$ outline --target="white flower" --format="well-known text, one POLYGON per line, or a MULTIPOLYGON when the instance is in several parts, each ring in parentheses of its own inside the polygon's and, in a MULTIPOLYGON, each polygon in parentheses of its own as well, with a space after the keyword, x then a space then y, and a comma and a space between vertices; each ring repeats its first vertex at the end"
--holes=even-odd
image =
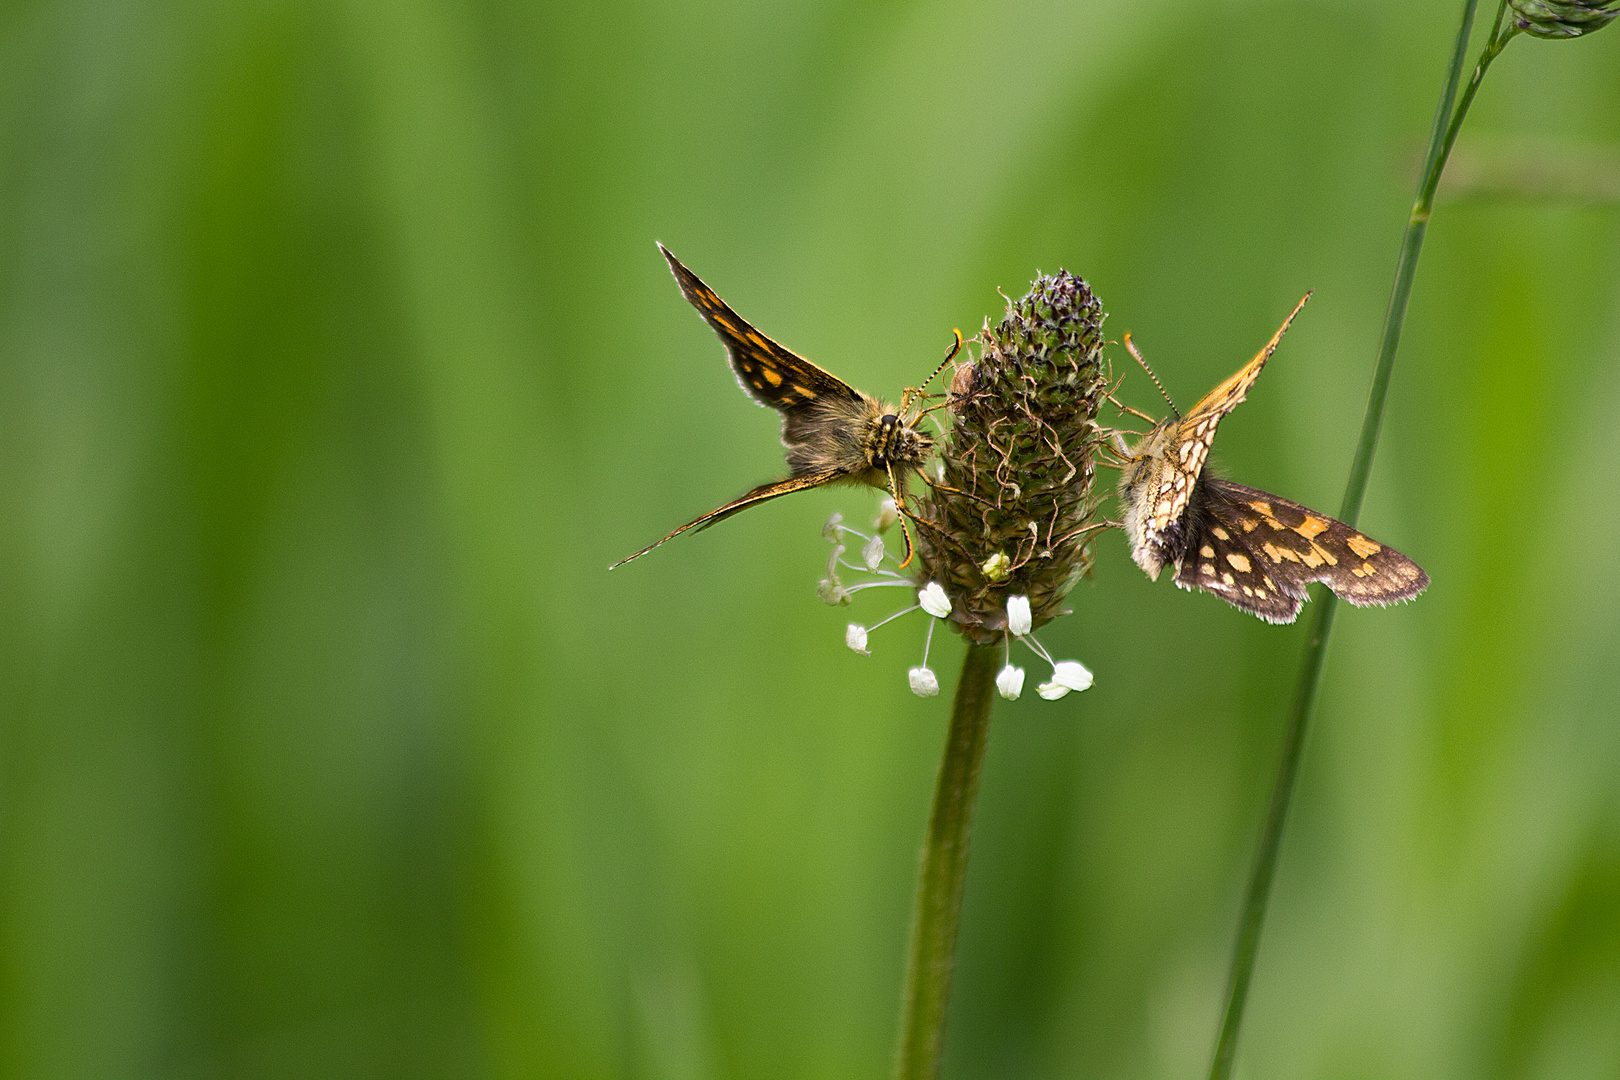
POLYGON ((895 500, 891 498, 885 498, 880 503, 878 515, 874 523, 874 528, 879 532, 887 531, 898 519, 898 511, 895 500))
POLYGON ((939 684, 936 676, 927 666, 910 668, 908 675, 910 688, 913 693, 921 697, 929 697, 936 696, 939 692, 939 684))
POLYGON ((1071 690, 1082 691, 1093 685, 1093 674, 1079 662, 1071 660, 1065 660, 1055 663, 1052 681, 1071 690))
POLYGON ((931 581, 918 591, 918 603, 928 614, 936 618, 945 618, 951 612, 951 603, 943 588, 936 582, 931 581))
POLYGON ((846 633, 846 645, 852 650, 864 655, 870 655, 870 651, 867 647, 868 633, 866 628, 857 624, 849 624, 846 633))
POLYGON ((837 574, 838 562, 845 550, 844 545, 835 543, 828 565, 827 577, 822 579, 818 584, 817 592, 821 600, 831 606, 845 605, 850 602, 850 593, 843 586, 837 574))
POLYGON ((1054 700, 1061 698, 1072 690, 1081 691, 1090 687, 1093 682, 1092 673, 1077 661, 1066 660, 1055 663, 1052 680, 1037 686, 1038 693, 1045 699, 1054 700))
POLYGON ((1055 682, 1046 682, 1037 685, 1037 691, 1042 698, 1048 700, 1056 700, 1062 698, 1070 692, 1070 688, 1055 682))
POLYGON ((1008 663, 999 673, 996 680, 998 691, 1003 698, 1010 700, 1015 700, 1020 696, 1025 678, 1024 670, 1008 663))
POLYGON ((849 604, 851 597, 849 591, 843 588, 840 582, 835 578, 822 578, 817 587, 818 598, 830 606, 839 606, 849 604))
POLYGON ((882 562, 885 552, 884 542, 880 536, 874 535, 870 541, 862 547, 861 554, 867 570, 876 570, 882 562))
POLYGON ((1008 598, 1006 606, 1007 610, 1007 629, 1015 636, 1022 636, 1029 633, 1032 628, 1032 618, 1030 602, 1027 596, 1019 595, 1008 598))

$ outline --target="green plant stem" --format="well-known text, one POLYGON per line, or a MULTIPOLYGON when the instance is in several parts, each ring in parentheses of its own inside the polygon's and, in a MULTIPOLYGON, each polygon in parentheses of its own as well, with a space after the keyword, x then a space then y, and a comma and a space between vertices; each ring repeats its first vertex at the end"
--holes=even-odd
POLYGON ((939 1074, 944 1028, 967 863, 973 812, 986 746, 1000 646, 969 644, 956 690, 951 721, 923 850, 911 938, 896 1075, 901 1080, 933 1080, 939 1074))
MULTIPOLYGON (((1502 31, 1506 0, 1501 0, 1490 36, 1460 102, 1456 97, 1478 0, 1466 0, 1445 85, 1436 113, 1426 162, 1404 236, 1357 449, 1339 516, 1352 526, 1358 518, 1380 432, 1387 391, 1434 196, 1453 143, 1489 65, 1518 31, 1513 25, 1502 31)), ((1281 760, 1241 916, 1235 945, 1222 1024, 1210 1071, 1212 1080, 1227 1080, 1231 1074, 1271 886, 1337 604, 1329 592, 1318 600, 1312 619, 1282 749, 1281 760)))

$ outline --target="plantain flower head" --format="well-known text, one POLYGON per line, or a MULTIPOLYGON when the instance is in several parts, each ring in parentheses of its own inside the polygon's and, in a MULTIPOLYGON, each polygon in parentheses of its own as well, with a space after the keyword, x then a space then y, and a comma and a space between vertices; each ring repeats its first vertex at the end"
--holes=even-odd
POLYGON ((938 583, 953 601, 948 616, 953 628, 973 642, 987 644, 1010 632, 1020 637, 1062 613, 1059 605, 1077 580, 1091 569, 1100 498, 1094 488, 1094 453, 1108 436, 1095 419, 1106 389, 1101 306, 1084 281, 1064 271, 1037 278, 1024 298, 1009 304, 999 324, 986 323, 975 341, 978 357, 956 367, 949 402, 950 434, 939 442, 942 482, 918 500, 918 583, 938 583))

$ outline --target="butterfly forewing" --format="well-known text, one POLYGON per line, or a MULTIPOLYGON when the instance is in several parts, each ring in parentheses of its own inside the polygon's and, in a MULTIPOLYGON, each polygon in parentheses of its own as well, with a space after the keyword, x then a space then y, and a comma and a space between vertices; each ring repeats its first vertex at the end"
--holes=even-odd
MULTIPOLYGON (((787 479, 764 484, 675 530, 666 537, 614 565, 620 566, 684 532, 701 530, 747 508, 784 495, 839 481, 888 487, 903 511, 903 488, 895 480, 897 470, 920 466, 932 444, 927 436, 915 430, 909 419, 891 414, 886 406, 757 331, 660 243, 659 247, 684 295, 722 340, 740 386, 757 402, 780 411, 783 417, 782 440, 790 473, 787 479)), ((906 535, 906 549, 909 562, 910 540, 906 535)))
POLYGON ((1265 346, 1246 364, 1197 403, 1182 423, 1184 427, 1207 416, 1217 422, 1244 400, 1248 389, 1252 387, 1265 363, 1275 351, 1284 334, 1312 294, 1307 292, 1265 346))
POLYGON ((1272 622, 1293 622, 1306 596, 1308 583, 1323 581, 1339 597, 1357 606, 1384 605, 1413 598, 1426 588, 1430 579, 1412 560, 1347 525, 1289 500, 1214 477, 1204 477, 1198 491, 1188 547, 1178 564, 1176 580, 1181 587, 1212 592, 1237 607, 1272 622))
POLYGON ((660 249, 686 298, 712 327, 727 348, 733 370, 742 388, 758 402, 791 415, 794 411, 828 398, 854 402, 864 401, 866 396, 825 370, 765 336, 738 314, 660 244, 660 249))
POLYGON ((1293 321, 1310 297, 1308 292, 1255 357, 1198 402, 1187 416, 1176 422, 1166 450, 1166 466, 1159 475, 1156 489, 1150 493, 1151 515, 1146 524, 1154 538, 1164 535, 1186 510, 1209 454, 1220 421, 1245 399, 1247 393, 1293 321))

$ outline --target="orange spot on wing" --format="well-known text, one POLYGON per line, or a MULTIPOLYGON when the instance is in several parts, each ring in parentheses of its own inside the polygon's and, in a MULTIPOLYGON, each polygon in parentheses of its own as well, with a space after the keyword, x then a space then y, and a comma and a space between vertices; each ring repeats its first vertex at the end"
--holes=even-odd
POLYGON ((1347 546, 1360 558, 1367 559, 1382 550, 1381 545, 1363 536, 1358 534, 1347 541, 1347 546))
POLYGON ((1329 525, 1327 521, 1311 515, 1307 515, 1302 523, 1294 527, 1294 531, 1309 540, 1313 540, 1318 535, 1328 529, 1329 525))

